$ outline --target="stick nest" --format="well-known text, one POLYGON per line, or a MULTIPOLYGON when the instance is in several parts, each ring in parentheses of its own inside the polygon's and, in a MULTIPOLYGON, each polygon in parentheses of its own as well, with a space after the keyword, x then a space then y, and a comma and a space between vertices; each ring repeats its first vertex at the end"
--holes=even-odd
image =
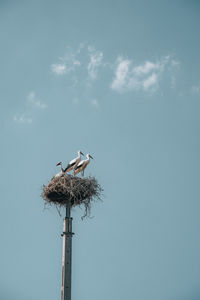
POLYGON ((54 177, 51 180, 47 185, 43 185, 43 191, 41 195, 45 202, 45 204, 56 205, 57 209, 59 207, 65 206, 67 202, 70 202, 72 207, 79 206, 83 205, 85 209, 84 216, 90 216, 91 202, 97 200, 101 200, 101 193, 103 190, 97 181, 95 177, 91 177, 83 178, 78 177, 67 174, 65 175, 54 177))

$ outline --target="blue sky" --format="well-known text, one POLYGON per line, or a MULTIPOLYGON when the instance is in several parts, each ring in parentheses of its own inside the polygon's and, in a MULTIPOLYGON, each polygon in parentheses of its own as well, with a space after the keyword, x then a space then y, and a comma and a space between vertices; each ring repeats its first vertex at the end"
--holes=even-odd
POLYGON ((86 175, 95 175, 104 189, 104 201, 93 206, 92 219, 80 220, 83 213, 80 209, 73 209, 73 274, 72 299, 95 300, 105 299, 170 300, 197 300, 200 296, 200 247, 199 230, 200 226, 199 177, 200 162, 199 157, 200 62, 199 58, 200 48, 199 30, 200 26, 200 5, 198 1, 42 1, 2 1, 0 3, 0 40, 1 44, 0 67, 0 96, 1 178, 0 227, 1 245, 0 298, 4 300, 30 300, 59 299, 61 286, 62 220, 55 209, 44 210, 44 204, 40 196, 42 186, 57 172, 56 163, 61 160, 65 164, 74 157, 79 149, 95 158, 87 168, 86 175))

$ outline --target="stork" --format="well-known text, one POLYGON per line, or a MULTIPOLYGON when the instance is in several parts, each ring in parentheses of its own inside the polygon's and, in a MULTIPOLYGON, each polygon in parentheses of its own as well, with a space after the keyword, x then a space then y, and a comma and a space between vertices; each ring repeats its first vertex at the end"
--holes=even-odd
POLYGON ((62 166, 62 162, 60 162, 55 165, 58 166, 60 165, 61 169, 61 171, 55 175, 55 177, 62 176, 63 175, 65 171, 62 166))
POLYGON ((84 171, 88 164, 89 164, 90 160, 91 157, 93 160, 93 157, 89 154, 86 155, 86 160, 83 160, 80 162, 79 163, 76 167, 75 169, 74 167, 74 175, 78 174, 80 171, 82 174, 83 177, 84 175, 84 171))
POLYGON ((69 162, 67 166, 64 171, 64 173, 67 172, 72 171, 70 170, 75 169, 80 162, 81 160, 81 155, 85 155, 79 150, 78 152, 78 156, 69 162))

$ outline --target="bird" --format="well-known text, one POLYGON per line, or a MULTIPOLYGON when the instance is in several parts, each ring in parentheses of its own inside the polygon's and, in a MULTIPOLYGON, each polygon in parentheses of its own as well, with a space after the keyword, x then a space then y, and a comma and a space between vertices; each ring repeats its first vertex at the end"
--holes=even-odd
POLYGON ((67 166, 64 171, 64 173, 68 172, 76 168, 79 163, 80 163, 81 159, 81 155, 85 155, 79 150, 78 152, 78 156, 69 162, 67 166))
POLYGON ((61 167, 61 171, 54 176, 56 177, 64 175, 65 172, 63 171, 65 171, 62 166, 62 162, 60 162, 55 165, 58 166, 60 165, 61 167))
POLYGON ((60 165, 61 167, 61 171, 64 172, 64 170, 62 166, 62 162, 60 162, 55 165, 58 166, 60 165))
POLYGON ((83 177, 84 175, 84 171, 88 164, 89 164, 90 160, 90 158, 94 159, 93 158, 90 154, 87 154, 86 157, 86 159, 81 161, 76 167, 75 169, 74 167, 74 175, 78 174, 80 171, 82 174, 83 177))

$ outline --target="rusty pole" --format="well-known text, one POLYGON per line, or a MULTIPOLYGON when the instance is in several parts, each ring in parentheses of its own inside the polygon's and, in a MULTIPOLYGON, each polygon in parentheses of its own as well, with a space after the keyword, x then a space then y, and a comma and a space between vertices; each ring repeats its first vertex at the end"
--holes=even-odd
POLYGON ((72 219, 70 215, 71 207, 71 203, 67 201, 66 208, 66 214, 63 225, 63 235, 62 233, 63 239, 63 246, 62 267, 62 281, 61 296, 61 300, 71 300, 71 272, 72 252, 72 234, 73 236, 72 229, 72 219))

